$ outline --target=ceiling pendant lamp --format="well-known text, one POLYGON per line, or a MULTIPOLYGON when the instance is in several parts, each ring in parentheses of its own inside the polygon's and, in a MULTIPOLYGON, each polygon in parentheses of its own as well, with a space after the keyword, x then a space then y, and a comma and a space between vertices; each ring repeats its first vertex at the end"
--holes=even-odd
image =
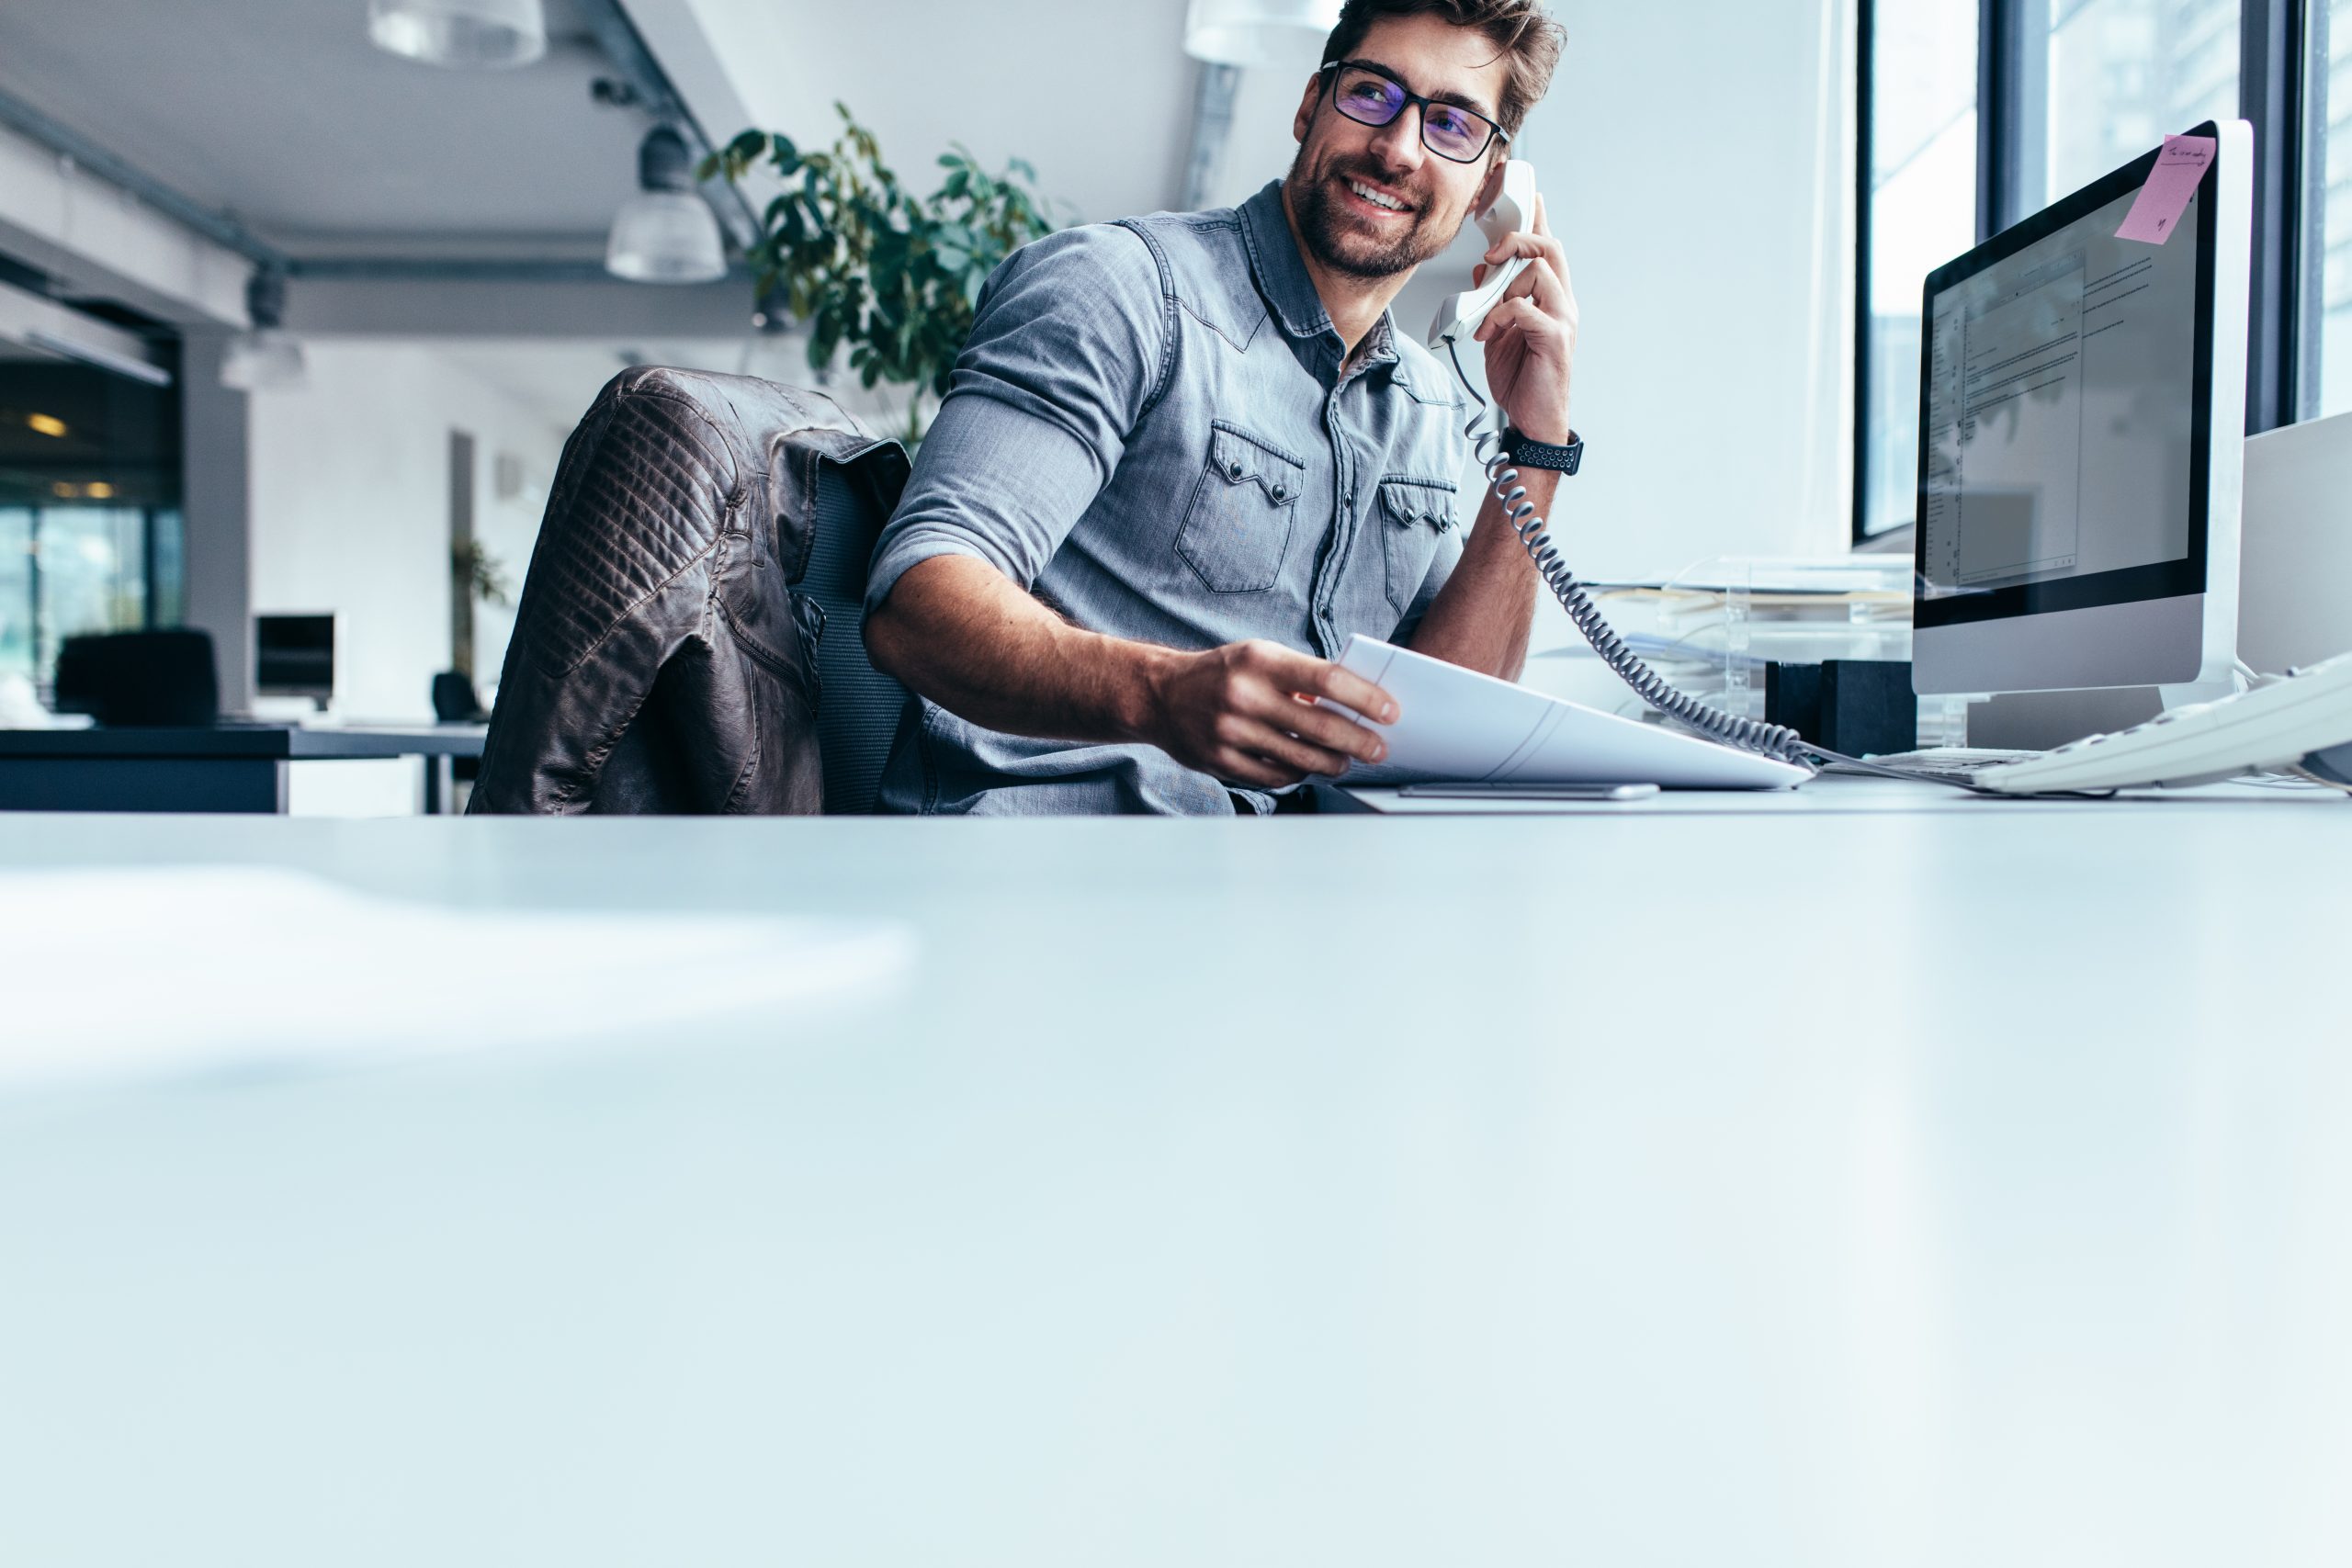
POLYGON ((528 65, 546 54, 548 40, 543 0, 368 0, 368 30, 371 42, 388 52, 432 64, 468 69, 499 69, 528 65))
POLYGON ((1341 0, 1189 0, 1183 50, 1193 57, 1216 64, 1260 67, 1291 63, 1298 59, 1309 40, 1324 38, 1338 20, 1341 0))
POLYGON ((629 281, 673 284, 701 284, 723 277, 728 270, 723 241, 715 214, 695 190, 692 155, 680 133, 669 126, 658 126, 646 136, 639 152, 639 192, 624 202, 610 230, 605 267, 615 276, 629 281))
POLYGON ((282 329, 286 278, 281 272, 266 268, 256 271, 247 283, 247 306, 253 330, 232 336, 225 348, 218 377, 223 388, 248 392, 286 390, 302 387, 307 381, 307 363, 300 341, 282 329))

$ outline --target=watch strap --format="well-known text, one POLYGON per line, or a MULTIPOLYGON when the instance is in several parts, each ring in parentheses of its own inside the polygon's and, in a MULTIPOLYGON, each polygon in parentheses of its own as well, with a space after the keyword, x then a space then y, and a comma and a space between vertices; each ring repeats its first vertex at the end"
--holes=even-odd
POLYGON ((1566 446, 1540 442, 1514 429, 1508 431, 1504 448, 1506 456, 1514 463, 1574 475, 1577 472, 1583 450, 1582 439, 1572 431, 1566 446))

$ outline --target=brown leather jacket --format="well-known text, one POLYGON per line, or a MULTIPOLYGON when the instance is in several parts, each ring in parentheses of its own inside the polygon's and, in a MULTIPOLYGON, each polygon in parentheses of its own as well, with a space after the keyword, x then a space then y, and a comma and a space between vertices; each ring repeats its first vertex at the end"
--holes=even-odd
POLYGON ((824 395, 739 377, 645 367, 622 373, 603 389, 565 446, 530 563, 469 811, 515 813, 811 813, 825 808, 828 775, 878 772, 880 756, 826 758, 820 744, 820 649, 881 717, 885 746, 898 691, 866 667, 859 639, 865 554, 905 479, 907 460, 896 444, 873 438, 824 395), (820 551, 820 493, 831 488, 856 502, 838 504, 820 551), (814 555, 826 557, 823 592, 802 591, 814 555))

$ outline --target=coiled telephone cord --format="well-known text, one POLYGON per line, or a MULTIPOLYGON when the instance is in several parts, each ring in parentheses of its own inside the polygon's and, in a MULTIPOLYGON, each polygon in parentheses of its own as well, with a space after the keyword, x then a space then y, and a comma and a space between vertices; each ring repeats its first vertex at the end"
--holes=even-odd
POLYGON ((1537 516, 1519 474, 1503 452, 1502 420, 1463 371, 1454 342, 1446 344, 1459 379, 1478 406, 1464 432, 1512 530, 1545 583, 1580 633, 1607 665, 1649 706, 1711 739, 1818 773, 1826 763, 1873 774, 1948 784, 1973 793, 1994 793, 1955 778, 1888 766, 1849 757, 1807 741, 1793 728, 1731 714, 1682 693, 1633 651, 1608 623, 1555 546, 1545 520, 1537 516))

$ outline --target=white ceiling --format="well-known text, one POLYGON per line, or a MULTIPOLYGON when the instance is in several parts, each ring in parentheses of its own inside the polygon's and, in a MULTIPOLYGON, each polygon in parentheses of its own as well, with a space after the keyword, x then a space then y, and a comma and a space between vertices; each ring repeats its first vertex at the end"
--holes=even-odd
MULTIPOLYGON (((364 0, 0 0, 0 86, 201 205, 233 215, 268 242, 300 257, 595 258, 613 212, 631 189, 644 115, 593 103, 590 85, 612 71, 565 0, 548 0, 552 46, 547 59, 517 72, 440 70, 383 54, 366 40, 364 0)), ((885 156, 917 192, 936 188, 938 155, 961 141, 992 167, 1024 157, 1065 214, 1094 220, 1177 205, 1182 192, 1200 67, 1181 51, 1186 0, 620 0, 707 134, 722 141, 750 123, 820 146, 838 133, 837 99, 877 132, 885 156)), ((1304 37, 1293 67, 1250 73, 1210 199, 1235 200, 1283 168, 1290 153, 1287 103, 1313 64, 1316 40, 1304 37)))
POLYGON ((302 254, 458 249, 469 255, 597 254, 614 209, 635 186, 635 150, 647 123, 639 114, 593 104, 589 84, 612 69, 556 0, 549 56, 524 71, 479 73, 441 70, 384 54, 367 41, 363 0, 8 0, 0 8, 0 86, 196 201, 233 214, 268 241, 302 254))
MULTIPOLYGON (((297 257, 597 258, 612 213, 631 189, 644 115, 595 105, 590 84, 612 71, 565 0, 549 0, 551 53, 519 72, 444 71, 385 55, 367 42, 362 0, 0 0, 0 86, 199 204, 229 213, 297 257)), ((1042 192, 1082 220, 1174 207, 1182 194, 1200 67, 1181 51, 1184 0, 620 0, 707 134, 722 141, 749 123, 821 145, 837 134, 836 98, 876 131, 885 156, 916 192, 936 188, 938 155, 959 141, 993 168, 1018 155, 1035 165, 1042 192)), ((484 337, 486 374, 529 336, 548 348, 548 324, 525 325, 514 312, 527 303, 569 323, 576 313, 548 287, 514 285, 485 316, 450 285, 297 281, 291 312, 304 332, 484 337)), ((1226 152, 1210 183, 1210 205, 1239 199, 1288 164, 1290 109, 1320 40, 1304 36, 1285 66, 1246 73, 1226 152)), ((506 375, 537 402, 572 403, 639 344, 612 311, 591 309, 578 321, 576 355, 506 375)), ((664 338, 711 332, 708 309, 690 316, 682 294, 653 290, 662 309, 638 312, 664 338)), ((686 354, 675 360, 733 369, 720 347, 686 354)))
MULTIPOLYGON (((0 86, 203 205, 232 213, 269 241, 300 254, 594 254, 616 206, 631 190, 642 116, 593 104, 590 83, 611 71, 560 0, 550 0, 551 53, 519 72, 445 71, 387 56, 366 40, 363 0, 7 0, 0 6, 0 86)), ((659 54, 685 23, 697 55, 716 62, 728 91, 695 91, 696 70, 673 73, 708 135, 722 141, 751 121, 815 144, 832 140, 838 98, 877 131, 885 155, 917 191, 933 189, 937 155, 960 140, 992 166, 1018 155, 1035 164, 1045 192, 1091 220, 1171 206, 1181 194, 1198 68, 1180 49, 1185 0, 914 0, 848 6, 823 0, 622 0, 659 54)), ((1242 189, 1277 170, 1287 151, 1286 126, 1240 123, 1238 139, 1270 130, 1242 189)))

